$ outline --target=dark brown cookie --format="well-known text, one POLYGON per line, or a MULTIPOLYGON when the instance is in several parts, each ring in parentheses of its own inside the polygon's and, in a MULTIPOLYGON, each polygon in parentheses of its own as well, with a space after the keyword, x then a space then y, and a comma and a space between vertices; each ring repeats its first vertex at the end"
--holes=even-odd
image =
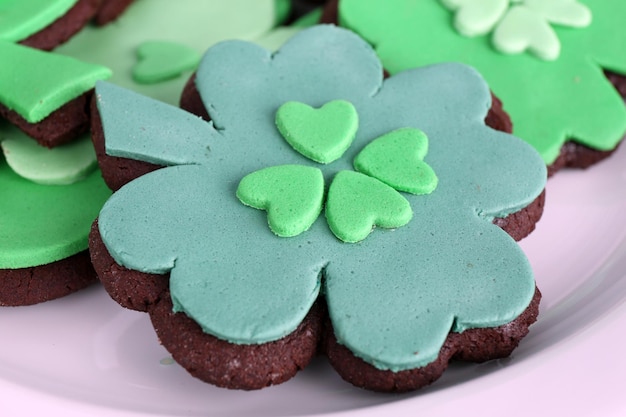
POLYGON ((111 297, 123 307, 134 310, 147 312, 151 305, 155 304, 169 288, 169 275, 148 274, 131 270, 117 264, 107 250, 101 238, 96 220, 93 224, 89 238, 89 245, 92 263, 105 289, 111 297))
POLYGON ((236 345, 216 338, 206 333, 192 320, 182 313, 173 313, 171 299, 168 291, 149 310, 150 317, 162 345, 171 353, 173 358, 191 374, 197 378, 223 388, 252 390, 282 383, 292 378, 300 370, 305 368, 317 353, 322 333, 322 320, 320 308, 315 305, 295 331, 283 338, 269 343, 249 345, 236 345))
POLYGON ((102 0, 101 3, 102 3, 95 17, 94 16, 94 21, 98 26, 102 26, 111 22, 118 18, 134 0, 102 0))
POLYGON ((457 360, 477 362, 506 357, 516 348, 521 340, 528 332, 528 327, 536 321, 541 296, 540 291, 536 290, 533 300, 524 312, 515 320, 505 325, 493 328, 467 330, 461 333, 450 333, 440 351, 439 357, 435 361, 424 367, 411 370, 396 372, 380 370, 353 355, 348 349, 338 343, 328 322, 324 343, 324 352, 332 365, 342 378, 356 386, 370 390, 384 392, 403 392, 415 390, 430 384, 439 378, 452 360, 457 360))
POLYGON ((100 8, 101 0, 79 0, 67 13, 40 31, 19 42, 21 44, 35 48, 45 50, 51 50, 70 39, 75 34, 85 26, 96 14, 100 8))
POLYGON ((50 148, 69 142, 89 130, 90 124, 89 104, 94 90, 90 90, 65 104, 38 123, 31 123, 27 121, 20 115, 16 112, 0 104, 0 115, 16 126, 43 146, 50 148))
POLYGON ((18 269, 6 269, 0 270, 0 306, 11 306, 30 305, 62 297, 86 287, 98 281, 96 274, 92 266, 88 250, 65 259, 41 266, 18 269))
POLYGON ((475 329, 449 335, 436 361, 420 369, 398 372, 382 371, 364 362, 336 341, 322 299, 311 311, 296 331, 284 338, 274 342, 257 345, 238 345, 225 342, 203 332, 195 322, 182 313, 173 313, 168 287, 169 277, 142 273, 117 265, 104 246, 95 222, 90 237, 90 249, 94 266, 105 288, 113 299, 125 307, 149 313, 160 341, 178 363, 199 379, 222 387, 248 390, 261 388, 286 381, 307 364, 316 353, 325 354, 342 378, 357 386, 376 391, 393 392, 409 391, 428 385, 441 376, 451 360, 479 362, 508 356, 526 334, 530 325, 536 321, 541 296, 538 289, 529 307, 516 319, 505 325, 493 328, 475 329))

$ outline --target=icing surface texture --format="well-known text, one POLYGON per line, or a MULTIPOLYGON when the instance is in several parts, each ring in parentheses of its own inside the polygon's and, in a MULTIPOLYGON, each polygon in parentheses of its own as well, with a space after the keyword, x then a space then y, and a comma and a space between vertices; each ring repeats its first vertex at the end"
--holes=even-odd
POLYGON ((0 0, 0 40, 12 42, 18 42, 43 29, 65 14, 79 0, 0 0))
MULTIPOLYGON (((103 181, 99 170, 95 169, 82 180, 69 185, 42 185, 18 176, 8 165, 4 157, 0 154, 0 232, 0 269, 9 269, 22 268, 47 264, 70 256, 87 249, 88 236, 91 224, 102 206, 111 193, 103 181)), ((7 123, 0 123, 0 138, 3 142, 22 139, 23 133, 7 123)))
MULTIPOLYGON (((513 122, 514 134, 532 144, 548 164, 553 163, 565 141, 572 140, 597 150, 612 150, 621 140, 626 130, 626 110, 622 99, 602 73, 602 68, 626 75, 626 31, 622 28, 626 13, 626 2, 609 2, 602 0, 556 1, 535 0, 512 4, 511 11, 524 7, 530 7, 554 25, 550 29, 560 43, 560 53, 557 59, 551 61, 541 60, 528 53, 505 55, 494 49, 488 32, 504 14, 500 0, 486 0, 480 3, 489 6, 490 12, 485 16, 475 1, 445 0, 446 4, 457 10, 455 17, 440 1, 392 0, 382 3, 375 0, 341 0, 339 7, 340 23, 358 33, 374 46, 385 68, 392 74, 409 68, 443 62, 463 62, 476 68, 484 77, 492 90, 502 101, 513 122), (451 23, 454 20, 479 22, 476 35, 470 38, 458 33, 451 23), (562 24, 586 23, 583 13, 558 13, 562 4, 566 10, 582 8, 588 9, 593 18, 586 28, 575 29, 562 24)), ((519 36, 518 45, 531 44, 547 45, 542 34, 547 27, 530 18, 532 29, 525 25, 525 31, 509 25, 508 36, 519 36)))
MULTIPOLYGON (((276 53, 247 42, 229 41, 217 44, 206 52, 197 72, 196 84, 213 122, 206 124, 215 132, 205 138, 210 150, 203 161, 166 167, 136 179, 115 192, 100 212, 99 225, 104 243, 117 262, 134 270, 170 274, 170 288, 176 311, 182 311, 199 323, 204 331, 234 343, 251 344, 279 339, 295 329, 320 294, 325 297, 338 340, 360 357, 382 369, 402 370, 423 366, 436 358, 448 332, 507 324, 526 309, 536 288, 529 263, 514 240, 491 222, 495 216, 505 216, 530 204, 544 189, 547 168, 537 153, 522 140, 486 127, 483 120, 490 106, 490 90, 477 72, 462 64, 444 64, 407 71, 382 81, 382 65, 369 45, 351 32, 331 26, 317 26, 298 33, 276 53), (415 215, 405 226, 393 230, 377 228, 363 241, 349 245, 336 238, 325 221, 317 219, 306 232, 290 238, 277 237, 267 226, 267 214, 241 204, 235 191, 246 175, 271 167, 295 165, 320 169, 326 185, 339 175, 370 177, 352 170, 355 157, 373 140, 401 128, 419 129, 428 137, 428 151, 423 160, 437 172, 437 190, 427 195, 399 194, 415 215), (296 101, 318 108, 336 99, 351 102, 359 116, 359 127, 351 146, 334 162, 323 166, 304 157, 287 143, 275 126, 275 113, 285 102, 296 101)), ((100 104, 132 108, 132 93, 127 104, 121 94, 112 102, 105 93, 97 91, 100 104)), ((167 159, 167 143, 153 145, 167 159)))

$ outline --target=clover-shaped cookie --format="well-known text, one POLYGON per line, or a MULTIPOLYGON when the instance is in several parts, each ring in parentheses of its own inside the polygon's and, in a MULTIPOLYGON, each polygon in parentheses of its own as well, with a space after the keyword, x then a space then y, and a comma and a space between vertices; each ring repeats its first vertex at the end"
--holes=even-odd
MULTIPOLYGON (((304 338, 315 348, 321 321, 318 302, 327 305, 330 332, 323 337, 338 344, 376 372, 390 372, 397 385, 386 389, 412 389, 425 385, 424 379, 393 376, 420 371, 436 362, 450 334, 491 329, 520 320, 527 324, 536 286, 527 260, 513 239, 492 223, 494 219, 521 211, 535 200, 545 186, 545 164, 532 148, 515 137, 487 128, 483 121, 491 100, 490 91, 475 70, 460 64, 446 64, 410 70, 382 81, 382 68, 373 50, 353 33, 331 26, 318 26, 299 33, 274 54, 250 43, 230 40, 208 49, 195 76, 195 86, 212 121, 202 121, 181 110, 106 83, 97 86, 99 112, 107 148, 117 155, 167 166, 135 179, 116 192, 101 210, 92 248, 103 256, 94 260, 107 287, 114 288, 108 271, 169 275, 167 292, 153 297, 158 278, 148 278, 150 296, 129 302, 151 312, 160 339, 179 361, 203 379, 230 388, 257 388, 285 380, 312 358, 294 365, 282 350, 286 344, 300 347, 304 338), (311 147, 301 136, 311 129, 283 129, 281 108, 297 101, 318 110, 338 100, 358 114, 358 129, 345 122, 334 135, 344 153, 332 151, 327 163, 314 162, 307 154, 311 147), (376 199, 397 198, 409 207, 413 215, 402 227, 367 229, 367 238, 351 244, 337 238, 330 220, 335 210, 357 211, 354 206, 343 206, 342 197, 360 194, 361 207, 374 204, 376 199), (224 362, 208 359, 199 369, 180 339, 198 332, 232 356, 224 362), (268 364, 282 365, 255 376, 253 360, 262 350, 268 364), (277 200, 287 212, 293 210, 301 221, 284 221, 284 213, 272 214, 272 201, 277 200), (285 229, 283 238, 268 229, 268 221, 285 229), (171 299, 175 315, 158 301, 171 299), (124 136, 134 137, 132 147, 124 145, 124 136), (304 189, 304 195, 288 190, 292 187, 304 189), (268 210, 268 215, 245 204, 268 210), (179 320, 195 323, 180 327, 179 320), (288 142, 290 132, 298 137, 288 142)), ((341 212, 340 223, 354 223, 341 212)), ((333 144, 322 144, 322 155, 333 144)))
POLYGON ((341 24, 355 31, 373 44, 385 68, 392 74, 412 67, 452 61, 463 62, 476 68, 485 78, 495 95, 501 99, 513 122, 513 133, 530 143, 542 156, 547 164, 559 169, 565 162, 557 159, 566 142, 573 142, 578 148, 574 165, 585 167, 615 148, 626 132, 626 109, 620 96, 603 74, 603 69, 624 75, 626 71, 623 46, 626 39, 623 22, 626 11, 626 3, 597 0, 484 0, 452 0, 432 1, 392 0, 383 4, 375 0, 340 0, 339 5, 339 20, 341 24), (554 60, 542 60, 530 53, 504 54, 493 47, 491 30, 498 43, 508 44, 511 52, 520 51, 531 45, 533 51, 554 60), (458 33, 455 26, 474 36, 468 37, 458 33), (584 155, 594 151, 590 159, 584 155))

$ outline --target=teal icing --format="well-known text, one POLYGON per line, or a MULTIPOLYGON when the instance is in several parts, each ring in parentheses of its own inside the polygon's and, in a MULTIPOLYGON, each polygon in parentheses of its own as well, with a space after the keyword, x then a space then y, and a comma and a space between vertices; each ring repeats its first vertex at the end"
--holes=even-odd
POLYGON ((152 163, 162 165, 173 165, 189 163, 201 163, 206 160, 210 151, 207 138, 216 135, 215 130, 200 118, 171 105, 157 101, 107 82, 96 82, 96 93, 99 97, 97 103, 106 140, 105 147, 106 153, 111 156, 140 159, 152 163), (128 109, 141 109, 145 111, 132 111, 128 109), (126 106, 119 106, 120 101, 124 102, 126 106))
MULTIPOLYGON (((408 70, 383 81, 381 65, 371 47, 353 33, 333 26, 319 26, 298 33, 275 54, 244 41, 227 41, 208 49, 199 67, 196 83, 217 131, 205 138, 212 152, 202 154, 203 162, 168 167, 148 174, 124 186, 109 199, 100 213, 99 228, 106 246, 118 264, 140 271, 170 274, 170 288, 175 310, 184 312, 209 333, 234 343, 253 344, 277 339, 289 333, 300 323, 321 291, 325 297, 337 339, 359 357, 381 369, 402 370, 424 366, 436 358, 448 332, 507 324, 526 309, 536 289, 530 265, 516 242, 492 222, 494 216, 504 216, 525 207, 539 195, 545 185, 546 169, 541 158, 529 145, 512 136, 486 127, 483 120, 490 106, 490 90, 477 72, 467 66, 452 63, 408 70), (321 169, 327 183, 339 170, 351 170, 354 157, 370 141, 401 126, 420 129, 429 137, 429 151, 424 160, 438 173, 437 192, 421 196, 406 195, 415 216, 406 226, 395 230, 377 229, 360 244, 344 244, 335 238, 324 221, 317 220, 306 233, 287 239, 276 237, 267 226, 265 213, 242 205, 235 196, 236 186, 246 174, 274 165, 295 164, 315 166, 321 169), (281 104, 293 100, 317 107, 336 98, 352 102, 359 113, 360 126, 353 143, 341 159, 321 167, 292 150, 274 126, 274 114, 281 104)), ((158 158, 176 164, 181 152, 170 158, 162 142, 153 146, 165 153, 158 158)), ((118 106, 144 111, 121 95, 115 97, 118 106)), ((102 91, 97 95, 100 102, 113 101, 102 91)), ((197 145, 195 140, 184 154, 191 154, 197 145)))

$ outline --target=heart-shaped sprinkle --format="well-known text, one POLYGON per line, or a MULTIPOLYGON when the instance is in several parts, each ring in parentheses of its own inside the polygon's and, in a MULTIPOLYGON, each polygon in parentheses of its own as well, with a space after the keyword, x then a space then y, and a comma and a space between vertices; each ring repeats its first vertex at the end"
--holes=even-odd
POLYGON ((298 102, 287 102, 280 107, 276 114, 276 124, 278 129, 287 142, 297 151, 309 159, 323 164, 327 164, 336 160, 341 157, 351 144, 358 128, 358 115, 356 110, 350 102, 343 100, 335 100, 324 104, 321 108, 316 109, 306 104, 298 102))
POLYGON ((51 149, 40 146, 33 140, 29 138, 18 130, 12 127, 10 137, 2 141, 1 146, 7 163, 16 174, 33 182, 46 185, 67 185, 81 180, 94 170, 97 166, 95 150, 88 134, 79 140, 51 149))
POLYGON ((297 165, 283 165, 266 168, 249 174, 240 181, 236 194, 242 203, 257 209, 266 210, 270 229, 277 235, 281 237, 288 237, 295 236, 309 229, 319 215, 323 206, 324 188, 324 179, 321 171, 317 168, 297 165))
POLYGON ((527 50, 544 60, 555 60, 560 55, 560 42, 556 34, 546 19, 539 14, 524 6, 514 6, 506 14, 494 31, 492 40, 495 48, 500 51, 505 53, 514 54, 523 52, 527 50))
POLYGON ((508 8, 508 0, 480 0, 476 1, 460 0, 441 0, 442 4, 451 11, 455 11, 454 25, 457 31, 464 36, 477 36, 489 33, 495 26, 502 17, 508 8))
POLYGON ((138 60, 137 64, 133 67, 133 77, 136 82, 146 84, 156 83, 180 76, 183 72, 195 69, 200 62, 201 56, 199 52, 192 48, 178 43, 166 41, 149 41, 140 45, 136 52, 138 60))
POLYGON ((356 157, 354 163, 355 170, 376 178, 399 191, 402 191, 418 195, 429 194, 436 188, 438 180, 433 170, 427 163, 423 162, 428 150, 428 138, 421 130, 410 128, 403 128, 388 133, 376 139, 367 145, 356 157))
POLYGON ((581 28, 590 25, 592 20, 592 14, 589 8, 577 0, 553 0, 549 1, 543 0, 525 0, 524 5, 528 8, 539 14, 551 23, 570 27, 581 28))
POLYGON ((412 210, 408 201, 400 194, 392 188, 378 180, 354 171, 340 171, 335 177, 329 188, 325 213, 330 228, 337 238, 345 242, 358 242, 366 238, 375 226, 386 228, 394 228, 402 226, 408 223, 412 217, 412 210))

